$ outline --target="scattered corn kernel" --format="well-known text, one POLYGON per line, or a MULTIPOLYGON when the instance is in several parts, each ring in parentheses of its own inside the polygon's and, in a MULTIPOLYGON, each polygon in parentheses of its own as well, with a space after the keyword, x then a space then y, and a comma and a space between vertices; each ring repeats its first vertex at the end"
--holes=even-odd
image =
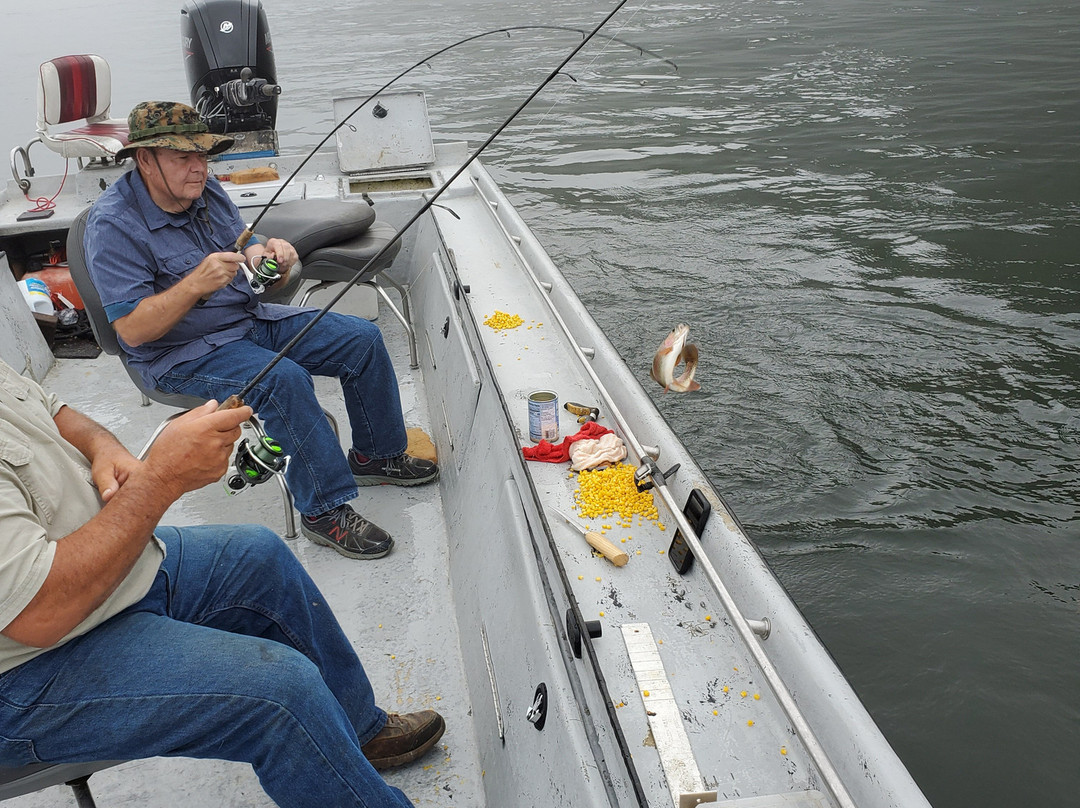
POLYGON ((780 750, 780 754, 783 755, 787 755, 787 751, 786 747, 781 747, 780 750))
POLYGON ((730 692, 729 691, 729 687, 725 685, 722 689, 724 693, 730 692))
POLYGON ((644 689, 643 694, 646 698, 647 697, 650 695, 649 691, 644 689))
POLYGON ((748 695, 747 691, 744 690, 740 692, 740 696, 744 698, 748 695))
POLYGON ((598 576, 594 579, 598 582, 599 582, 603 579, 599 576, 598 576))
POLYGON ((506 313, 496 309, 495 313, 484 320, 484 324, 496 330, 516 328, 523 324, 524 320, 519 315, 506 313))
POLYGON ((751 727, 753 726, 755 722, 751 719, 747 721, 747 726, 751 727))
POLYGON ((713 715, 715 716, 718 715, 718 711, 714 709, 713 711, 713 715))
POLYGON ((753 695, 753 699, 756 700, 760 700, 760 694, 756 693, 753 695))
POLYGON ((604 617, 605 615, 606 614, 602 611, 600 611, 599 614, 600 617, 604 617))
POLYGON ((579 575, 578 578, 578 580, 583 580, 584 575, 579 575))
POLYGON ((706 621, 711 621, 711 615, 706 615, 705 618, 706 621))

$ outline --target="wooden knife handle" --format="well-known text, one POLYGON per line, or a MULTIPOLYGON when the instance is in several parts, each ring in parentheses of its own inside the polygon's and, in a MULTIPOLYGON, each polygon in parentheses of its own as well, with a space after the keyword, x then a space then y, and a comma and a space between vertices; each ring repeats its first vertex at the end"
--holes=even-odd
POLYGON ((595 531, 586 531, 584 535, 587 543, 618 567, 624 566, 628 561, 628 553, 619 549, 610 541, 595 531))

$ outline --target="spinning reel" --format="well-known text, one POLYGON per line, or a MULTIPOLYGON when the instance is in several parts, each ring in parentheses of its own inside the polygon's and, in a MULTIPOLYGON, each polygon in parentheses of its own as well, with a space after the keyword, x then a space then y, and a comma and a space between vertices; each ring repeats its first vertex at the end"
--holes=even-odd
POLYGON ((263 256, 257 256, 251 263, 250 267, 246 264, 241 265, 255 294, 262 294, 266 288, 281 278, 277 263, 274 259, 263 256))
POLYGON ((261 429, 256 428, 257 436, 253 442, 244 437, 238 444, 235 456, 224 481, 227 493, 235 495, 250 487, 260 484, 271 478, 276 473, 284 473, 290 461, 290 456, 283 454, 283 449, 276 441, 262 433, 261 429))

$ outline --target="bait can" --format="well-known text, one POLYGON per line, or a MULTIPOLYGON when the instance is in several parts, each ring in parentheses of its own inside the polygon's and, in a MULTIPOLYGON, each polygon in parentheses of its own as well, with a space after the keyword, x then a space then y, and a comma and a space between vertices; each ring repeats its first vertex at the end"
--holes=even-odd
POLYGON ((534 442, 545 440, 551 442, 558 439, 558 402, 557 393, 550 391, 535 391, 528 396, 529 430, 530 439, 534 442))

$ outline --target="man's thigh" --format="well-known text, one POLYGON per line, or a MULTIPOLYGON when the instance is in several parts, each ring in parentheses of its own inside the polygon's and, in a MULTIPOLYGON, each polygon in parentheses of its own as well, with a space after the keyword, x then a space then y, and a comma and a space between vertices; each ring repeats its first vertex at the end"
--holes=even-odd
POLYGON ((23 664, 0 678, 0 737, 27 743, 28 759, 4 759, 6 765, 45 761, 141 758, 166 754, 237 759, 244 757, 238 730, 256 718, 262 706, 291 702, 311 687, 318 688, 321 681, 316 666, 296 650, 272 640, 230 633, 148 612, 124 612, 79 638, 23 664))
POLYGON ((223 391, 234 393, 245 385, 274 358, 275 352, 248 339, 243 339, 215 347, 211 352, 199 358, 178 364, 162 375, 159 381, 159 388, 166 391, 209 398, 216 397, 223 391))
MULTIPOLYGON (((381 331, 377 325, 362 318, 332 312, 328 312, 288 350, 288 358, 315 375, 339 376, 343 368, 358 369, 369 360, 372 351, 383 352, 381 331)), ((305 311, 295 316, 275 321, 258 321, 256 325, 257 340, 264 348, 281 352, 319 313, 305 311)))

